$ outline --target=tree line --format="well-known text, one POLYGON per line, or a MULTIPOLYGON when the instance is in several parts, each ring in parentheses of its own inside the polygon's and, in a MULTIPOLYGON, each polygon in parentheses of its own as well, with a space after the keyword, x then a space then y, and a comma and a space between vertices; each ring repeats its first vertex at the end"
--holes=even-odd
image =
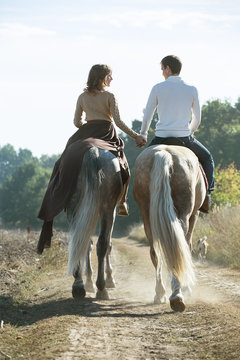
MULTIPOLYGON (((0 225, 3 227, 14 228, 16 227, 23 228, 29 225, 36 229, 40 227, 42 223, 37 217, 38 212, 55 162, 60 156, 60 154, 49 156, 44 154, 39 158, 33 156, 30 150, 26 149, 19 149, 17 152, 11 144, 0 147, 0 225)), ((214 200, 217 205, 228 203, 233 204, 240 201, 240 179, 239 175, 240 163, 239 147, 240 139, 240 97, 237 102, 233 105, 228 101, 212 100, 203 105, 202 110, 202 121, 199 129, 195 134, 196 138, 206 146, 212 154, 216 165, 216 190, 214 193, 214 200)), ((128 231, 130 226, 133 226, 141 221, 139 211, 136 203, 133 198, 132 191, 132 180, 129 189, 128 201, 131 214, 127 217, 116 217, 116 221, 114 231, 115 236, 122 235, 128 231)), ((125 145, 125 151, 129 164, 132 176, 133 177, 135 159, 142 150, 136 147, 134 141, 125 134, 119 135, 124 139, 125 145)), ((66 230, 68 225, 63 211, 55 220, 54 224, 56 228, 66 230)), ((157 119, 155 114, 149 131, 148 144, 154 136, 154 130, 157 119)), ((139 133, 142 121, 137 120, 132 120, 132 129, 139 133)))

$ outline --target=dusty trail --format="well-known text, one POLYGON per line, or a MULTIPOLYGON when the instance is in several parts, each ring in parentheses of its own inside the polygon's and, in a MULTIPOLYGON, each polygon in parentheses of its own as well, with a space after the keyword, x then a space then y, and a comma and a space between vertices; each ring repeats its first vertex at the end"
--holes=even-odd
POLYGON ((228 270, 207 267, 202 265, 197 265, 198 283, 193 290, 193 297, 186 299, 187 307, 185 313, 173 313, 168 304, 153 306, 155 280, 154 270, 150 260, 148 248, 140 245, 135 242, 124 239, 118 240, 114 239, 113 246, 112 261, 116 283, 116 289, 110 291, 111 301, 97 301, 87 295, 87 299, 79 305, 82 309, 82 314, 69 331, 70 348, 58 359, 173 359, 239 359, 240 324, 239 319, 240 289, 240 277, 238 273, 228 270))
MULTIPOLYGON (((110 360, 156 360, 160 359, 179 360, 198 360, 205 359, 228 360, 240 359, 240 272, 227 269, 221 269, 207 265, 195 264, 198 281, 193 291, 192 297, 186 298, 186 311, 182 313, 173 313, 168 303, 161 305, 153 305, 155 278, 154 269, 150 259, 148 247, 135 241, 126 238, 113 240, 112 260, 113 272, 117 287, 109 291, 110 301, 97 301, 94 294, 87 293, 85 300, 73 301, 71 295, 72 278, 66 276, 67 261, 66 234, 54 238, 54 248, 45 252, 40 260, 36 252, 36 244, 38 233, 28 240, 25 235, 11 233, 1 234, 0 254, 4 261, 0 265, 0 320, 4 319, 4 326, 0 331, 0 360, 4 359, 1 352, 9 354, 12 359, 51 360, 97 360, 101 359, 110 360)), ((94 279, 95 282, 97 265, 94 245, 93 257, 94 279)))

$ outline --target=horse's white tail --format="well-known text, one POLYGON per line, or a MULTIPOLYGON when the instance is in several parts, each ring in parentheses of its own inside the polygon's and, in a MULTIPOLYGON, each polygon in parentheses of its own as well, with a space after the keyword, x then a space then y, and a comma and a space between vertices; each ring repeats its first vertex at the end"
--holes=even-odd
POLYGON ((155 157, 151 173, 150 190, 150 220, 155 250, 159 247, 168 268, 175 276, 177 278, 181 285, 190 285, 194 283, 195 277, 190 250, 185 238, 181 224, 176 214, 171 194, 170 179, 171 172, 173 168, 173 162, 171 154, 163 149, 155 153, 155 157))
POLYGON ((84 156, 81 169, 81 173, 78 185, 78 191, 80 194, 80 198, 77 209, 70 221, 69 242, 68 272, 69 275, 73 274, 77 270, 79 266, 83 266, 90 242, 90 239, 94 232, 98 218, 99 208, 99 190, 103 174, 100 169, 98 148, 91 148, 84 156))

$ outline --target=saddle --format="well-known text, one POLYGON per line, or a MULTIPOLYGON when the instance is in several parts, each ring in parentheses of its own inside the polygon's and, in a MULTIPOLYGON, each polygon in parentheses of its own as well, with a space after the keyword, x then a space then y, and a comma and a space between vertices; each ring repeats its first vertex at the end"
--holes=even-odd
MULTIPOLYGON (((186 146, 182 140, 178 138, 174 137, 166 137, 168 138, 161 139, 161 144, 166 145, 182 146, 186 147, 186 146)), ((203 176, 206 188, 207 191, 209 184, 208 186, 208 181, 204 170, 200 162, 199 161, 199 166, 203 176)))
POLYGON ((182 146, 186 147, 184 143, 181 139, 174 137, 168 137, 166 138, 162 138, 161 140, 161 144, 168 145, 173 145, 182 146))

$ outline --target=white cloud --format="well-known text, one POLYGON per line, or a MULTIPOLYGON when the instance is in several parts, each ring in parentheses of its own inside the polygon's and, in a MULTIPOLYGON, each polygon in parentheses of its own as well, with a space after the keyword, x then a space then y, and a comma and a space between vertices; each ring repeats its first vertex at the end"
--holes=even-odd
POLYGON ((240 21, 240 15, 232 15, 216 13, 212 14, 189 11, 182 11, 164 8, 164 10, 155 10, 119 11, 100 13, 86 13, 80 16, 72 17, 67 19, 67 22, 84 22, 97 24, 100 23, 103 25, 110 25, 118 28, 127 26, 140 28, 155 27, 159 27, 165 29, 172 29, 174 26, 182 24, 193 26, 202 25, 205 23, 219 23, 227 25, 240 21))
POLYGON ((1 24, 0 25, 0 36, 11 37, 19 37, 40 36, 52 36, 57 34, 53 31, 38 27, 33 27, 25 25, 21 23, 3 23, 1 24))

